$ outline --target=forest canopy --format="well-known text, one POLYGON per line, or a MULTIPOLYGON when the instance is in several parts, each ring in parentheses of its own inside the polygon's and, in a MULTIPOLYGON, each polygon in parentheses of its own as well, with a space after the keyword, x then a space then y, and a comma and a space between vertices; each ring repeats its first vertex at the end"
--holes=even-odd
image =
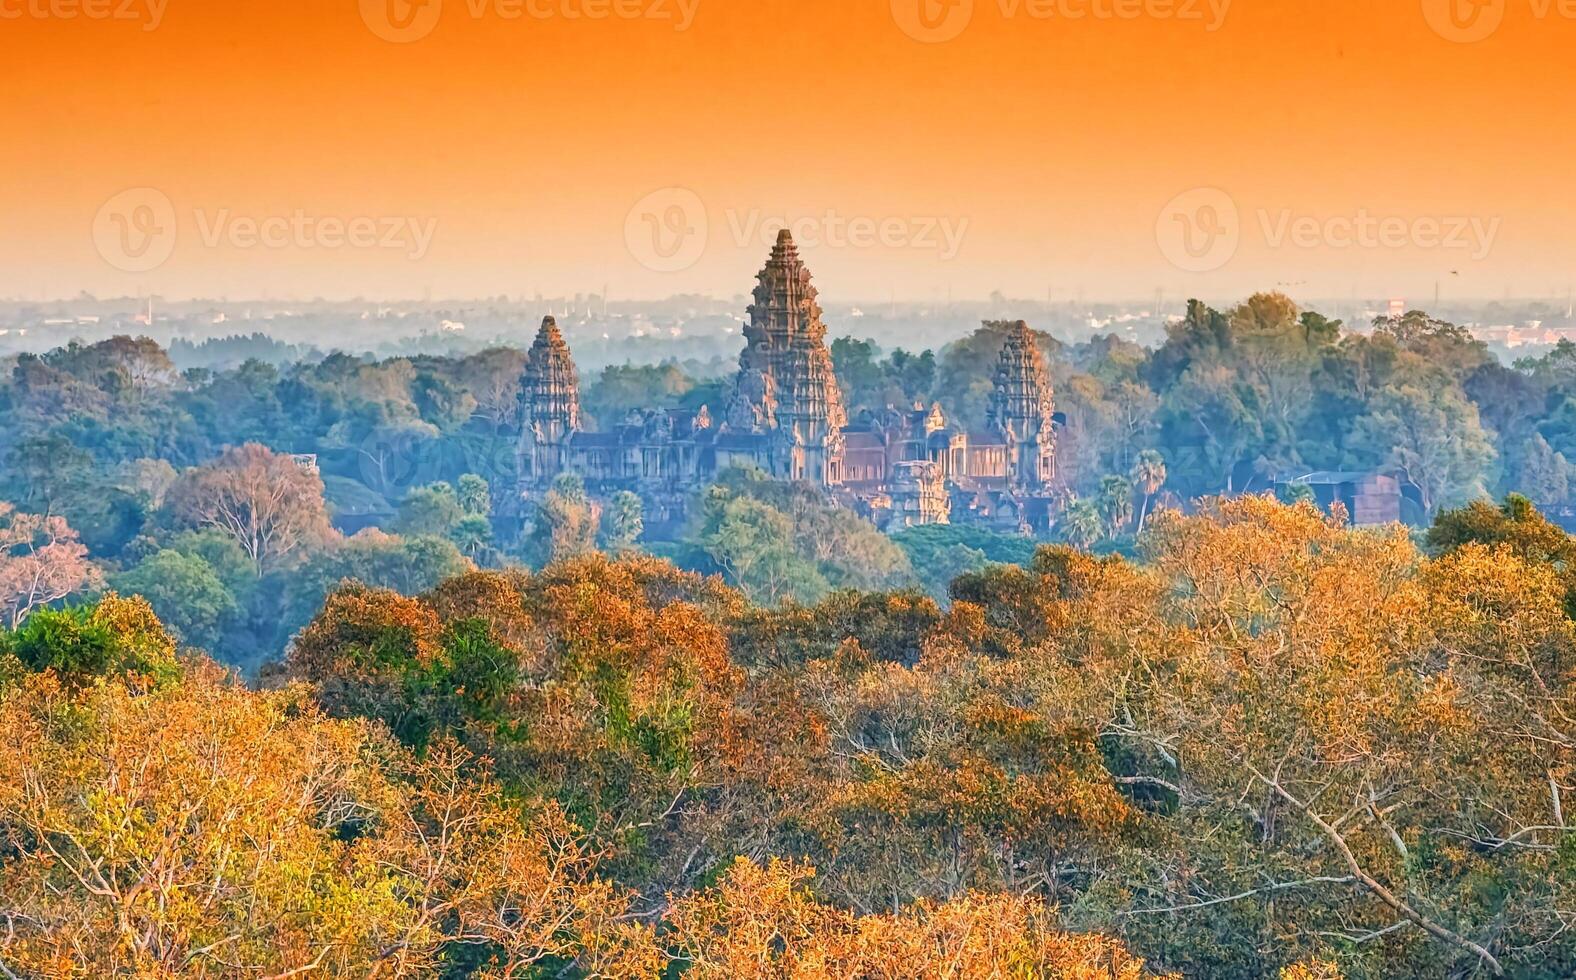
POLYGON ((538 571, 468 571, 412 596, 355 583, 336 588, 285 656, 248 689, 198 653, 181 652, 144 601, 109 595, 93 605, 35 611, 0 642, 0 828, 1 960, 18 975, 129 972, 152 976, 257 974, 644 977, 1146 976, 1296 977, 1570 976, 1576 965, 1569 923, 1576 845, 1565 815, 1575 781, 1576 645, 1563 540, 1523 499, 1450 514, 1424 552, 1403 529, 1353 530, 1309 504, 1248 497, 1153 514, 1134 559, 1045 545, 1024 565, 992 565, 958 576, 945 607, 919 592, 835 590, 815 604, 756 605, 731 586, 646 556, 583 554, 538 571))

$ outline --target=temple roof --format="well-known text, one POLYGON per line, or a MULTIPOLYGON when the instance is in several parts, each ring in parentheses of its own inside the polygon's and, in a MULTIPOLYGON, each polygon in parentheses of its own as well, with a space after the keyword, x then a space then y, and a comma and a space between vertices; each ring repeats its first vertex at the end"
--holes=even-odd
POLYGON ((1004 447, 1008 443, 1001 433, 989 430, 977 430, 970 430, 967 434, 969 448, 990 447, 1004 447))
POLYGON ((715 442, 715 448, 736 451, 755 451, 769 447, 771 437, 767 434, 746 432, 724 432, 717 435, 715 442))

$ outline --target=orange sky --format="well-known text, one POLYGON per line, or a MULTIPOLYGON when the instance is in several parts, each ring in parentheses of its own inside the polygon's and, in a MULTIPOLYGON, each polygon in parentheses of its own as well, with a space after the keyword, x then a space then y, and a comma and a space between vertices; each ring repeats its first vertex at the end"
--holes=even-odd
POLYGON ((824 293, 848 299, 985 295, 1149 296, 1155 289, 1224 298, 1286 282, 1294 295, 1431 295, 1436 278, 1454 295, 1561 295, 1575 275, 1576 13, 1553 0, 1500 0, 1498 29, 1481 42, 1456 43, 1430 28, 1426 0, 1232 0, 1192 0, 972 0, 719 0, 445 0, 411 11, 398 0, 195 0, 0 0, 0 63, 6 65, 0 167, 0 295, 40 298, 90 292, 243 297, 450 296, 611 291, 615 298, 746 291, 765 254, 766 218, 813 218, 805 251, 824 293), (170 257, 145 272, 106 256, 94 228, 125 231, 103 207, 127 188, 154 188, 176 217, 170 257), (1167 204, 1193 188, 1216 188, 1235 209, 1241 243, 1191 272, 1157 228, 1177 227, 1167 204), (299 216, 315 230, 285 232, 276 247, 254 245, 233 222, 299 216), (345 246, 320 221, 372 218, 392 248, 345 246), (1362 215, 1400 220, 1401 237, 1335 248, 1362 215), (431 32, 405 44, 386 40, 388 10, 431 32), (915 41, 921 2, 951 40, 915 41), (667 187, 650 219, 631 207, 667 187))

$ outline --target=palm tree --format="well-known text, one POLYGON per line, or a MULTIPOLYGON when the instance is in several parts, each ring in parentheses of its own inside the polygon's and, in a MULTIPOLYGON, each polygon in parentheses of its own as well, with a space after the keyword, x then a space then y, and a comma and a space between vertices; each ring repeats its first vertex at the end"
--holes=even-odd
POLYGON ((1137 527, 1138 532, 1142 533, 1153 496, 1162 489, 1168 477, 1164 457, 1156 450, 1145 450, 1138 455, 1131 472, 1132 482, 1144 496, 1143 503, 1137 527))
POLYGON ((1097 508, 1106 523, 1109 535, 1113 538, 1119 536, 1126 527, 1131 523, 1133 515, 1132 499, 1134 487, 1124 476, 1108 475, 1102 478, 1096 498, 1097 508))
POLYGON ((1096 504, 1091 500, 1081 500, 1073 503, 1063 513, 1058 523, 1062 538, 1068 543, 1083 550, 1088 550, 1104 536, 1104 521, 1096 504))

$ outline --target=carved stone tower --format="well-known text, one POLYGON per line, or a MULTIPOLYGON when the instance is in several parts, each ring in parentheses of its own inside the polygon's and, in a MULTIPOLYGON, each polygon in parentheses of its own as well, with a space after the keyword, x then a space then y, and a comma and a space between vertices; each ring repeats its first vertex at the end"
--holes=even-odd
POLYGON ((846 412, 825 339, 826 332, 815 289, 789 232, 783 229, 758 280, 744 333, 747 344, 727 414, 728 429, 770 435, 769 471, 778 478, 810 481, 826 486, 842 484, 846 412))
POLYGON ((1054 399, 1047 368, 1027 322, 989 324, 1006 330, 1006 339, 998 362, 987 416, 990 427, 1006 439, 1009 449, 1009 479, 1016 488, 1032 492, 1046 490, 1054 477, 1054 399))
POLYGON ((547 486, 563 471, 565 464, 565 445, 571 435, 580 429, 579 382, 570 352, 553 317, 547 316, 528 354, 522 376, 520 397, 522 429, 517 455, 522 492, 547 486))
POLYGON ((887 530, 899 530, 910 527, 950 523, 951 501, 940 464, 928 461, 905 461, 894 464, 890 493, 892 509, 887 526, 887 530))

